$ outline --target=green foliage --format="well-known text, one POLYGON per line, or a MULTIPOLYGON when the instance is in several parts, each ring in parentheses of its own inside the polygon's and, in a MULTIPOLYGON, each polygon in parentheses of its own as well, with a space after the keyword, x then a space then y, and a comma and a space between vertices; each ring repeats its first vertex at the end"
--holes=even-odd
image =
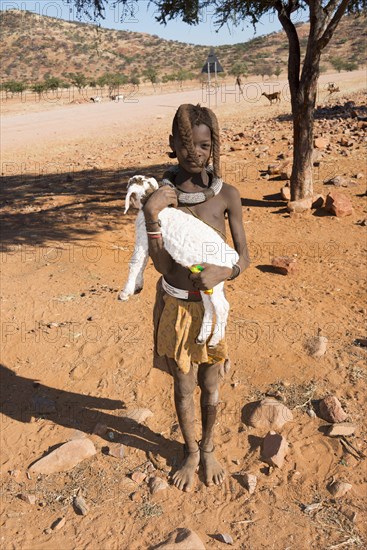
POLYGON ((158 74, 155 68, 151 66, 143 70, 143 77, 144 77, 146 81, 150 81, 152 84, 153 85, 157 83, 158 81, 158 74))
POLYGON ((88 80, 86 76, 84 74, 80 73, 67 73, 67 77, 71 84, 75 86, 79 91, 79 92, 88 85, 88 80))
POLYGON ((26 89, 27 87, 25 83, 13 80, 8 80, 10 81, 7 81, 2 84, 2 88, 7 92, 14 93, 23 93, 26 89))
POLYGON ((248 67, 246 63, 244 62, 236 62, 229 70, 229 74, 233 76, 247 76, 248 74, 248 67))
POLYGON ((42 93, 46 91, 46 86, 45 82, 36 82, 38 83, 34 83, 31 87, 31 90, 41 96, 42 93))
POLYGON ((357 70, 359 65, 357 61, 346 61, 340 57, 335 56, 330 58, 330 62, 335 69, 339 72, 343 70, 350 71, 357 70))
POLYGON ((140 82, 140 78, 136 75, 131 75, 129 79, 129 83, 135 86, 139 86, 140 82))

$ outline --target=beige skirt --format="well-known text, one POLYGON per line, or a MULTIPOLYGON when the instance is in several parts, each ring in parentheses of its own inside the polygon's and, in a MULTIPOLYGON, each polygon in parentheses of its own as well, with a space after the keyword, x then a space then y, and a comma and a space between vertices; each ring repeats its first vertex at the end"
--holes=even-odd
POLYGON ((154 332, 154 367, 172 374, 168 358, 172 358, 183 373, 188 373, 192 364, 197 365, 204 364, 213 364, 224 362, 227 358, 227 345, 224 338, 215 348, 208 349, 207 344, 201 345, 194 342, 200 331, 204 313, 204 309, 202 301, 195 302, 186 300, 180 300, 169 295, 163 290, 160 279, 157 284, 156 300, 153 312, 154 332))

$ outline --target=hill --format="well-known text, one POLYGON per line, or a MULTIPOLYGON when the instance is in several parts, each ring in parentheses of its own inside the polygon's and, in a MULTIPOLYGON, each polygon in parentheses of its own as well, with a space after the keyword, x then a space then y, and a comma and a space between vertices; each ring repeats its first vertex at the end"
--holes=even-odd
MULTIPOLYGON (((50 17, 40 16, 27 11, 9 10, 0 13, 2 37, 0 52, 2 62, 1 81, 15 80, 30 82, 40 81, 50 76, 66 78, 68 72, 83 73, 90 79, 96 79, 106 73, 115 73, 124 74, 127 78, 144 76, 144 71, 152 70, 162 79, 174 79, 174 74, 181 70, 192 72, 191 77, 199 74, 208 54, 208 47, 164 40, 155 35, 122 30, 103 29, 95 25, 77 22, 70 22, 50 17)), ((288 43, 284 32, 279 32, 257 37, 247 42, 216 47, 216 52, 225 71, 233 74, 237 67, 241 71, 241 64, 246 63, 249 74, 268 74, 278 66, 280 71, 287 67, 288 43)), ((335 63, 339 63, 341 68, 353 69, 364 62, 366 32, 365 27, 365 18, 348 16, 344 18, 323 57, 323 70, 333 67, 339 70, 335 63)), ((297 24, 303 50, 307 42, 308 23, 297 24)))

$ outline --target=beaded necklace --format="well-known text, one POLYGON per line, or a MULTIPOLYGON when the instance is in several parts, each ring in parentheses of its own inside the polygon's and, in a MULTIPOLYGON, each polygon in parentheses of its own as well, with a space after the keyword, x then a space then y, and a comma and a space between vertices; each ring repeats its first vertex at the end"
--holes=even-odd
POLYGON ((214 177, 213 172, 213 166, 206 166, 206 171, 209 177, 212 176, 211 186, 199 192, 188 192, 180 191, 175 187, 174 182, 176 176, 179 170, 179 166, 175 166, 169 170, 167 176, 162 181, 161 186, 167 185, 175 189, 178 199, 178 203, 182 205, 194 205, 202 203, 219 194, 222 188, 223 183, 222 178, 214 177))

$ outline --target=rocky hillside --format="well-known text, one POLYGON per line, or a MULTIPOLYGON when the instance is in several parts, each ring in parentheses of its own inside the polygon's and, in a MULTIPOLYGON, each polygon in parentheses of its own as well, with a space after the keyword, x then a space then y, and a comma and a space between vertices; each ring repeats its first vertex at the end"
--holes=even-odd
MULTIPOLYGON (((1 81, 15 80, 33 82, 41 80, 46 76, 64 77, 69 72, 82 73, 89 78, 98 78, 107 72, 124 74, 128 77, 143 75, 147 69, 154 69, 160 78, 175 73, 182 69, 198 76, 208 53, 208 46, 201 46, 160 39, 158 36, 135 32, 104 29, 94 25, 77 22, 71 22, 37 15, 30 12, 10 10, 0 13, 2 37, 0 52, 2 62, 1 81)), ((249 74, 269 74, 265 70, 285 69, 287 61, 287 40, 283 31, 254 39, 248 42, 216 47, 216 53, 226 72, 231 72, 240 64, 245 63, 249 74)), ((324 56, 322 62, 323 70, 331 68, 339 61, 341 68, 351 70, 364 63, 364 46, 366 34, 365 18, 345 17, 324 56)), ((308 24, 299 24, 298 29, 303 50, 307 41, 308 24)))

